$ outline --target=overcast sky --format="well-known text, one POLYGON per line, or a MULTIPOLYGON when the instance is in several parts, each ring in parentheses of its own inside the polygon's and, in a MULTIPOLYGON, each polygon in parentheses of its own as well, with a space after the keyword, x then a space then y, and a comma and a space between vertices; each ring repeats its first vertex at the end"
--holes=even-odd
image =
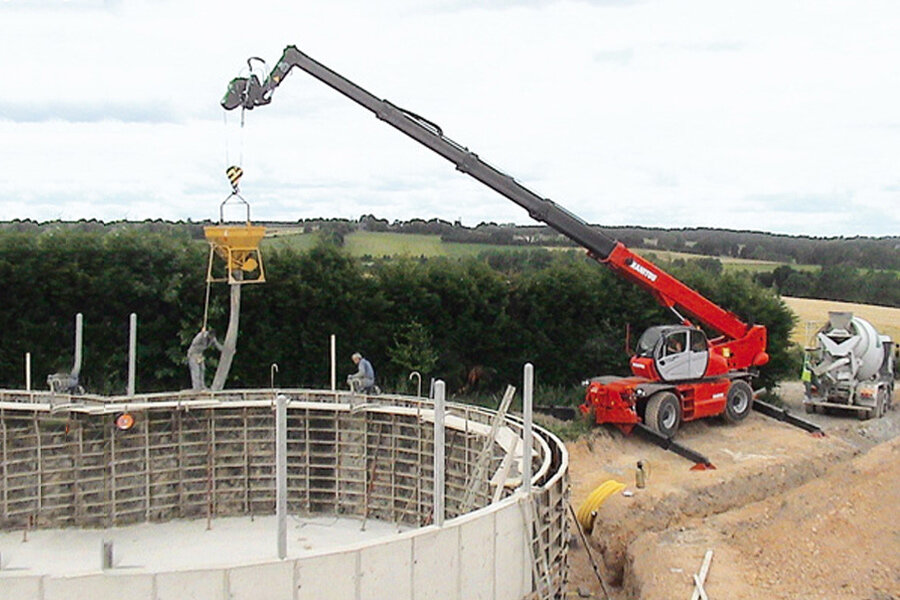
POLYGON ((246 73, 246 58, 259 55, 272 67, 289 43, 379 96, 438 123, 447 135, 540 194, 595 224, 673 227, 705 226, 810 235, 900 235, 900 3, 895 0, 583 0, 314 0, 273 1, 0 0, 0 220, 21 219, 217 219, 219 203, 231 192, 224 171, 233 162, 243 166, 242 195, 251 203, 253 220, 293 220, 312 217, 444 218, 472 226, 484 221, 530 223, 527 213, 303 72, 297 70, 276 90, 272 104, 247 113, 242 130, 239 110, 226 115, 218 104, 231 77, 246 73))

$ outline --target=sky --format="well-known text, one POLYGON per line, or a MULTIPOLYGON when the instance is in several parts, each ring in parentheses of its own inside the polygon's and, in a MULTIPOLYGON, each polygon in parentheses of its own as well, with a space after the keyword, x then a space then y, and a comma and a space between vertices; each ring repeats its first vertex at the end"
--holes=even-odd
MULTIPOLYGON (((290 44, 377 95, 439 124, 446 135, 542 196, 551 199, 592 224, 664 227, 710 227, 815 236, 900 235, 900 4, 894 0, 314 0, 234 2, 230 0, 0 0, 0 220, 218 220, 220 205, 230 194, 225 168, 236 163, 245 170, 240 189, 256 222, 321 217, 354 219, 369 213, 385 219, 439 218, 472 226, 484 222, 532 224, 526 212, 302 71, 295 70, 274 93, 272 104, 245 113, 225 111, 218 105, 230 78, 248 73, 247 58, 262 57, 270 70, 290 44)), ((225 220, 243 218, 238 208, 228 204, 225 220)))

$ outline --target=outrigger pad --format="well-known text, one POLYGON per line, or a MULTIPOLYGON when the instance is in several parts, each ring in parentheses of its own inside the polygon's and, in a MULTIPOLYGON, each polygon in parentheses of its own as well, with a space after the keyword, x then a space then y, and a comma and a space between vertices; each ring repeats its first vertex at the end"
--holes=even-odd
POLYGON ((642 423, 635 424, 635 430, 647 440, 666 450, 679 455, 695 463, 691 470, 702 470, 715 469, 715 467, 708 458, 704 455, 656 432, 649 427, 642 423))

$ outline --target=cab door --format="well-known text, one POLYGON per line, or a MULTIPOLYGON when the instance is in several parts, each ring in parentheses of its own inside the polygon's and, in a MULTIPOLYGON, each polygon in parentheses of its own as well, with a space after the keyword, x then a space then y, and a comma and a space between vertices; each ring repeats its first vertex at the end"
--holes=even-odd
POLYGON ((674 381, 692 379, 691 358, 692 353, 689 344, 689 330, 685 328, 672 331, 667 333, 657 346, 656 351, 656 365, 661 378, 665 381, 674 381))
POLYGON ((707 339, 705 333, 699 329, 693 329, 689 331, 690 345, 690 354, 689 379, 698 379, 705 376, 709 358, 709 351, 707 339))

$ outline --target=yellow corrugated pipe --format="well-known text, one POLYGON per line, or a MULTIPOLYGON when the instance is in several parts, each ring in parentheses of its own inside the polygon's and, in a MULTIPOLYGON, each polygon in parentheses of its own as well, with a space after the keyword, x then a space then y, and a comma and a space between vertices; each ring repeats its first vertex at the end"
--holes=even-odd
POLYGON ((592 531, 594 519, 596 512, 602 504, 606 501, 608 497, 625 489, 626 485, 615 480, 607 480, 591 492, 587 499, 582 503, 577 512, 576 517, 583 530, 588 533, 592 531))

